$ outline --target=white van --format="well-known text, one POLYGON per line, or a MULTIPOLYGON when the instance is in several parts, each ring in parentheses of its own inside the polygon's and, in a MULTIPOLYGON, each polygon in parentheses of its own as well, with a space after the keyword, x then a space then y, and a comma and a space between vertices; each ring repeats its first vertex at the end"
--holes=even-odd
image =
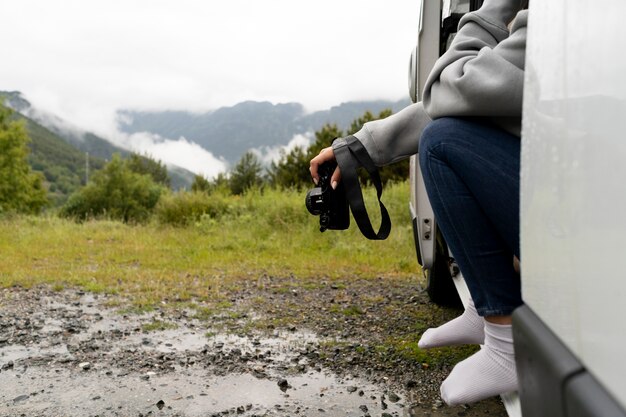
MULTIPOLYGON (((521 228, 522 290, 525 305, 514 312, 513 330, 520 387, 518 403, 514 398, 505 398, 508 414, 529 417, 626 417, 626 276, 621 270, 621 261, 626 245, 626 55, 626 35, 622 28, 626 9, 626 0, 533 0, 529 13, 522 137, 521 186, 521 228)), ((412 157, 410 210, 413 217, 418 259, 426 271, 431 299, 441 303, 460 302, 452 289, 462 292, 468 291, 437 229, 420 176, 417 160, 412 157)), ((417 99, 429 70, 439 53, 441 20, 479 6, 472 1, 421 0, 420 32, 417 49, 412 56, 410 78, 412 95, 417 99)))

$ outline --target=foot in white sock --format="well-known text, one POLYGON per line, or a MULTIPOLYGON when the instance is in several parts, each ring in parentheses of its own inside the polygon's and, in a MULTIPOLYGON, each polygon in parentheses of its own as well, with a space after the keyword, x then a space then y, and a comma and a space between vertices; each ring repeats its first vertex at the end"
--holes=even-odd
POLYGON ((484 340, 484 319, 478 315, 472 300, 470 300, 464 313, 460 316, 436 328, 427 329, 418 342, 418 347, 424 349, 435 347, 456 345, 461 344, 482 344, 484 340))
POLYGON ((501 394, 517 390, 517 378, 511 325, 499 325, 485 321, 485 344, 480 351, 456 365, 441 387, 441 397, 450 406, 470 403, 501 394))

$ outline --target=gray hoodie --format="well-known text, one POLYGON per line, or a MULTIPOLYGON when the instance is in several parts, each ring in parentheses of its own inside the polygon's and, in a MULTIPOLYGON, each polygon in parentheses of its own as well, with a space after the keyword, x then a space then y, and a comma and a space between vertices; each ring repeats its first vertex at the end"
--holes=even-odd
MULTIPOLYGON (((448 116, 460 116, 485 117, 507 131, 519 137, 521 128, 522 100, 526 42, 527 10, 519 11, 519 0, 486 0, 479 10, 464 15, 459 24, 459 30, 448 51, 437 60, 426 82, 423 95, 423 101, 409 106, 397 113, 384 119, 366 123, 354 136, 361 141, 377 166, 384 166, 407 158, 417 152, 422 129, 433 119, 448 116), (510 30, 506 27, 513 20, 510 30)), ((333 143, 333 148, 344 145, 345 140, 339 139, 333 143)))

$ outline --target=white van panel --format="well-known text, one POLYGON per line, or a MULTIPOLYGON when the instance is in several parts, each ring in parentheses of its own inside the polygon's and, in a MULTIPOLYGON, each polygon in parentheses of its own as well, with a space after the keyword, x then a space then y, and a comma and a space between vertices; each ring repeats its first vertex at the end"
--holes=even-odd
POLYGON ((622 264, 626 256, 626 52, 626 36, 623 29, 626 13, 626 0, 551 0, 531 2, 527 51, 522 143, 521 210, 521 246, 523 299, 573 352, 622 406, 626 407, 626 272, 622 264))

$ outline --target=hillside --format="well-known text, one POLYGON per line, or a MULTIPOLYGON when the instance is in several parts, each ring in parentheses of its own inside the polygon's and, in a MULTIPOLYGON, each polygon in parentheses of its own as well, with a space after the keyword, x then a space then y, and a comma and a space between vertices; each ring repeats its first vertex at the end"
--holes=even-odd
POLYGON ((15 91, 11 92, 0 92, 0 99, 4 99, 6 105, 30 120, 52 133, 57 137, 70 144, 75 148, 83 152, 98 158, 108 160, 114 153, 118 153, 123 156, 128 156, 131 152, 113 144, 105 139, 89 132, 85 132, 73 126, 69 123, 54 115, 41 112, 33 108, 30 102, 23 98, 20 92, 15 91))
MULTIPOLYGON (((18 113, 14 113, 14 117, 19 120, 23 120, 31 141, 29 145, 31 151, 29 155, 28 160, 33 170, 43 174, 48 191, 49 198, 54 206, 60 205, 76 190, 85 183, 87 164, 87 157, 85 153, 76 148, 54 133, 32 120, 18 113)), ((89 156, 88 163, 90 171, 101 169, 105 163, 104 159, 89 156)))
MULTIPOLYGON (((34 169, 43 173, 49 183, 51 196, 55 204, 63 202, 71 192, 84 183, 86 167, 86 154, 89 153, 89 160, 90 170, 100 169, 106 160, 110 160, 115 152, 126 158, 131 152, 113 144, 105 139, 90 132, 86 132, 72 126, 67 122, 54 115, 39 112, 17 91, 8 92, 0 90, 0 100, 16 112, 16 117, 24 119, 32 141, 30 146, 33 151, 29 159, 34 169)), ((190 188, 194 178, 193 173, 181 167, 173 166, 167 166, 172 189, 190 188)))

